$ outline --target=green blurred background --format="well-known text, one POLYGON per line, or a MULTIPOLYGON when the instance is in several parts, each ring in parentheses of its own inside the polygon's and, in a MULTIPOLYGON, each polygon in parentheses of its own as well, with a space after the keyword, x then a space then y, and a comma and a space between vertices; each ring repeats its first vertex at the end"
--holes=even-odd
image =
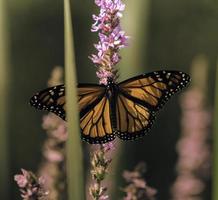
MULTIPOLYGON (((42 113, 37 112, 28 105, 29 98, 36 91, 46 87, 47 80, 53 67, 57 65, 64 65, 63 1, 53 0, 39 0, 35 1, 21 0, 1 0, 1 15, 4 21, 0 24, 1 36, 1 53, 0 79, 7 82, 0 91, 1 103, 0 126, 0 168, 1 172, 0 183, 1 199, 8 200, 20 199, 18 189, 13 180, 13 175, 19 172, 20 168, 36 171, 41 158, 41 148, 45 135, 41 129, 42 113)), ((123 60, 120 65, 120 80, 149 71, 164 69, 182 70, 188 73, 194 58, 200 55, 204 55, 208 62, 208 79, 206 93, 208 107, 213 111, 214 87, 216 62, 218 54, 218 2, 213 0, 133 0, 125 0, 127 7, 123 17, 123 26, 130 38, 129 49, 122 50, 123 60)), ((119 188, 123 185, 121 174, 123 169, 131 169, 140 161, 145 161, 147 165, 146 181, 158 190, 158 200, 170 200, 170 188, 176 177, 175 166, 177 159, 177 155, 175 147, 177 141, 180 136, 180 113, 179 99, 176 95, 160 113, 150 134, 137 142, 122 142, 122 149, 117 160, 116 169, 113 173, 114 184, 117 192, 113 200, 119 199, 119 188)), ((72 1, 73 25, 74 29, 77 69, 79 82, 98 82, 95 73, 96 69, 88 58, 91 53, 95 52, 93 45, 97 40, 97 35, 90 32, 92 20, 92 14, 98 12, 93 0, 72 1)), ((204 194, 204 200, 211 200, 211 178, 209 178, 204 194)), ((86 160, 90 154, 85 151, 86 160)))

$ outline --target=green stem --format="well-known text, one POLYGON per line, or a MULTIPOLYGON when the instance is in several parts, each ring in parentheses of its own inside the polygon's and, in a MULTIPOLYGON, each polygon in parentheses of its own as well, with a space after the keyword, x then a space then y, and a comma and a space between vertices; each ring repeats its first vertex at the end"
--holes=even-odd
POLYGON ((1 95, 0 102, 0 148, 1 146, 0 155, 0 190, 1 198, 4 199, 9 199, 9 179, 10 181, 9 174, 9 166, 8 145, 8 138, 7 140, 8 134, 7 122, 8 112, 7 108, 8 96, 8 82, 9 78, 8 76, 9 72, 8 57, 9 50, 8 49, 8 35, 7 26, 6 21, 7 23, 6 10, 7 10, 6 5, 7 0, 0 0, 0 36, 1 40, 0 45, 0 97, 1 95))
POLYGON ((71 16, 70 0, 64 0, 64 16, 65 38, 65 68, 66 90, 66 109, 68 125, 68 136, 66 153, 67 159, 67 172, 68 194, 68 200, 85 200, 84 195, 85 193, 83 179, 83 167, 82 146, 80 137, 79 118, 79 112, 77 102, 77 88, 76 71, 74 51, 73 32, 71 16))

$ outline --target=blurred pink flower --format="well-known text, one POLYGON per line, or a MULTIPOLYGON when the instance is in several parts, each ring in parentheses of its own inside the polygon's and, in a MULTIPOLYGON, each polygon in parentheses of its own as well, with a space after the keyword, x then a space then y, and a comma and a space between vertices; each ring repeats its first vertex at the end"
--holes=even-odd
POLYGON ((58 117, 54 114, 53 113, 49 113, 49 114, 43 116, 43 121, 42 125, 43 129, 49 130, 53 130, 54 129, 61 123, 62 123, 63 120, 58 117))
POLYGON ((192 175, 183 175, 185 176, 180 176, 177 181, 174 187, 177 189, 177 195, 181 195, 182 194, 186 196, 189 196, 190 194, 194 196, 199 194, 204 191, 203 190, 205 186, 203 182, 197 178, 192 175))
POLYGON ((52 135, 57 139, 62 142, 65 142, 67 140, 68 136, 67 130, 65 122, 64 122, 60 124, 56 129, 52 131, 52 135))
POLYGON ((135 168, 133 171, 129 171, 125 170, 123 173, 124 180, 125 179, 128 183, 128 184, 123 190, 126 194, 123 200, 154 200, 156 199, 155 196, 157 194, 157 190, 147 185, 146 181, 143 178, 143 173, 145 173, 145 164, 143 163, 139 163, 135 168))
POLYGON ((65 144, 68 135, 67 132, 66 122, 52 113, 49 113, 49 114, 43 117, 42 126, 44 130, 45 130, 47 134, 47 138, 44 143, 43 148, 43 158, 41 166, 39 169, 39 174, 46 178, 46 186, 49 190, 49 196, 46 200, 57 200, 61 199, 64 193, 64 188, 66 187, 65 176, 65 144))
MULTIPOLYGON (((21 196, 24 200, 57 200, 61 199, 65 194, 64 190, 65 188, 65 154, 65 143, 67 139, 67 131, 66 124, 63 120, 51 112, 43 117, 42 124, 43 129, 47 132, 47 137, 43 145, 43 158, 38 171, 39 178, 34 174, 30 171, 22 170, 22 174, 17 175, 16 174, 14 178, 20 188, 21 196), (49 195, 47 194, 49 190, 49 195)), ((49 87, 62 84, 63 68, 59 67, 55 67, 48 82, 49 87)))
POLYGON ((46 159, 51 162, 60 162, 64 160, 64 156, 63 155, 60 151, 50 149, 46 149, 48 150, 44 151, 44 153, 43 153, 46 159))
POLYGON ((109 196, 108 195, 104 195, 100 197, 99 200, 109 200, 109 196))
POLYGON ((133 179, 132 181, 135 185, 136 187, 140 188, 144 188, 145 189, 146 188, 146 184, 144 180, 140 179, 133 179))
POLYGON ((181 100, 182 112, 182 118, 181 122, 182 126, 182 135, 180 139, 177 144, 177 149, 179 156, 177 167, 178 176, 172 188, 172 192, 173 200, 189 200, 187 199, 194 200, 197 198, 199 200, 203 199, 200 196, 204 189, 205 185, 202 179, 204 175, 206 175, 205 171, 208 170, 209 164, 208 166, 210 156, 209 149, 207 142, 208 134, 208 127, 210 123, 211 118, 209 113, 204 107, 204 97, 202 91, 195 88, 191 88, 188 92, 184 93, 181 100))
POLYGON ((123 174, 123 178, 124 177, 126 181, 131 182, 133 179, 140 178, 140 173, 138 171, 134 171, 130 172, 131 171, 124 170, 123 174))

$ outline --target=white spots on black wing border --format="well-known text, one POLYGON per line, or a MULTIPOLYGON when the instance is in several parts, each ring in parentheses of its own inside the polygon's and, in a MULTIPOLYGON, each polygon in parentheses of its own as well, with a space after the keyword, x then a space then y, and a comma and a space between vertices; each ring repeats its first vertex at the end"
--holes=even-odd
POLYGON ((34 95, 30 100, 30 105, 34 107, 39 110, 45 110, 51 112, 52 112, 64 120, 65 120, 65 112, 61 106, 55 104, 56 99, 54 99, 58 96, 55 96, 60 93, 58 92, 62 92, 63 96, 64 95, 64 91, 65 89, 64 85, 60 85, 58 86, 54 86, 56 87, 46 89, 39 92, 34 95), (47 92, 50 96, 50 98, 55 98, 52 100, 55 102, 48 105, 44 104, 42 100, 41 102, 40 95, 45 92, 47 92))
POLYGON ((49 92, 51 96, 54 96, 55 94, 54 90, 52 89, 50 89, 49 92))
POLYGON ((148 133, 151 129, 151 127, 147 127, 149 128, 144 129, 141 131, 132 133, 124 132, 117 133, 117 135, 120 139, 125 140, 133 141, 137 140, 141 138, 147 134, 148 134, 148 133))
POLYGON ((105 144, 105 143, 113 141, 116 137, 116 135, 114 133, 110 134, 105 135, 107 136, 101 137, 95 137, 93 138, 89 136, 84 135, 82 132, 82 129, 81 131, 81 136, 82 140, 90 144, 105 144))
POLYGON ((153 111, 150 113, 151 115, 148 125, 145 128, 140 131, 131 133, 127 132, 117 132, 116 135, 121 139, 127 141, 134 141, 139 139, 148 134, 148 133, 151 129, 156 118, 155 113, 157 112, 153 111))
MULTIPOLYGON (((170 76, 177 75, 180 75, 181 76, 181 80, 179 80, 180 82, 176 87, 175 85, 169 90, 165 91, 165 95, 162 98, 160 102, 161 102, 156 109, 158 110, 162 108, 165 104, 171 97, 173 95, 181 90, 185 87, 187 86, 187 85, 190 81, 190 77, 185 73, 180 71, 173 73, 173 71, 160 71, 163 73, 161 74, 168 75, 168 77, 170 73, 170 76)), ((168 79, 167 76, 166 78, 168 79)))
POLYGON ((39 96, 38 92, 37 94, 33 96, 30 100, 30 105, 34 107, 39 110, 44 110, 55 113, 58 116, 64 120, 65 120, 65 112, 59 105, 55 105, 53 104, 49 106, 44 105, 41 103, 39 103, 38 98, 38 94, 39 96))

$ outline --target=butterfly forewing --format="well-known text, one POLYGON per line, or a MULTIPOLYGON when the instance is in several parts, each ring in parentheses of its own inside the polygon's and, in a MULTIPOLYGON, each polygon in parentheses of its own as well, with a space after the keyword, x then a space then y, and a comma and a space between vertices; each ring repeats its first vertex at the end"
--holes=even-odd
POLYGON ((102 99, 105 94, 105 87, 100 85, 94 84, 79 84, 78 86, 79 108, 80 112, 80 116, 83 116, 88 110, 94 106, 102 99))
POLYGON ((65 89, 64 85, 59 85, 57 86, 48 88, 37 93, 30 99, 30 104, 36 108, 40 110, 46 110, 54 113, 60 117, 65 120, 65 89))
POLYGON ((120 91, 128 95, 129 95, 129 97, 133 99, 137 99, 139 101, 151 110, 156 111, 160 109, 164 104, 174 93, 178 91, 184 87, 189 83, 190 79, 190 77, 186 74, 182 72, 176 71, 155 71, 157 72, 153 72, 135 77, 127 80, 119 84, 120 91))

